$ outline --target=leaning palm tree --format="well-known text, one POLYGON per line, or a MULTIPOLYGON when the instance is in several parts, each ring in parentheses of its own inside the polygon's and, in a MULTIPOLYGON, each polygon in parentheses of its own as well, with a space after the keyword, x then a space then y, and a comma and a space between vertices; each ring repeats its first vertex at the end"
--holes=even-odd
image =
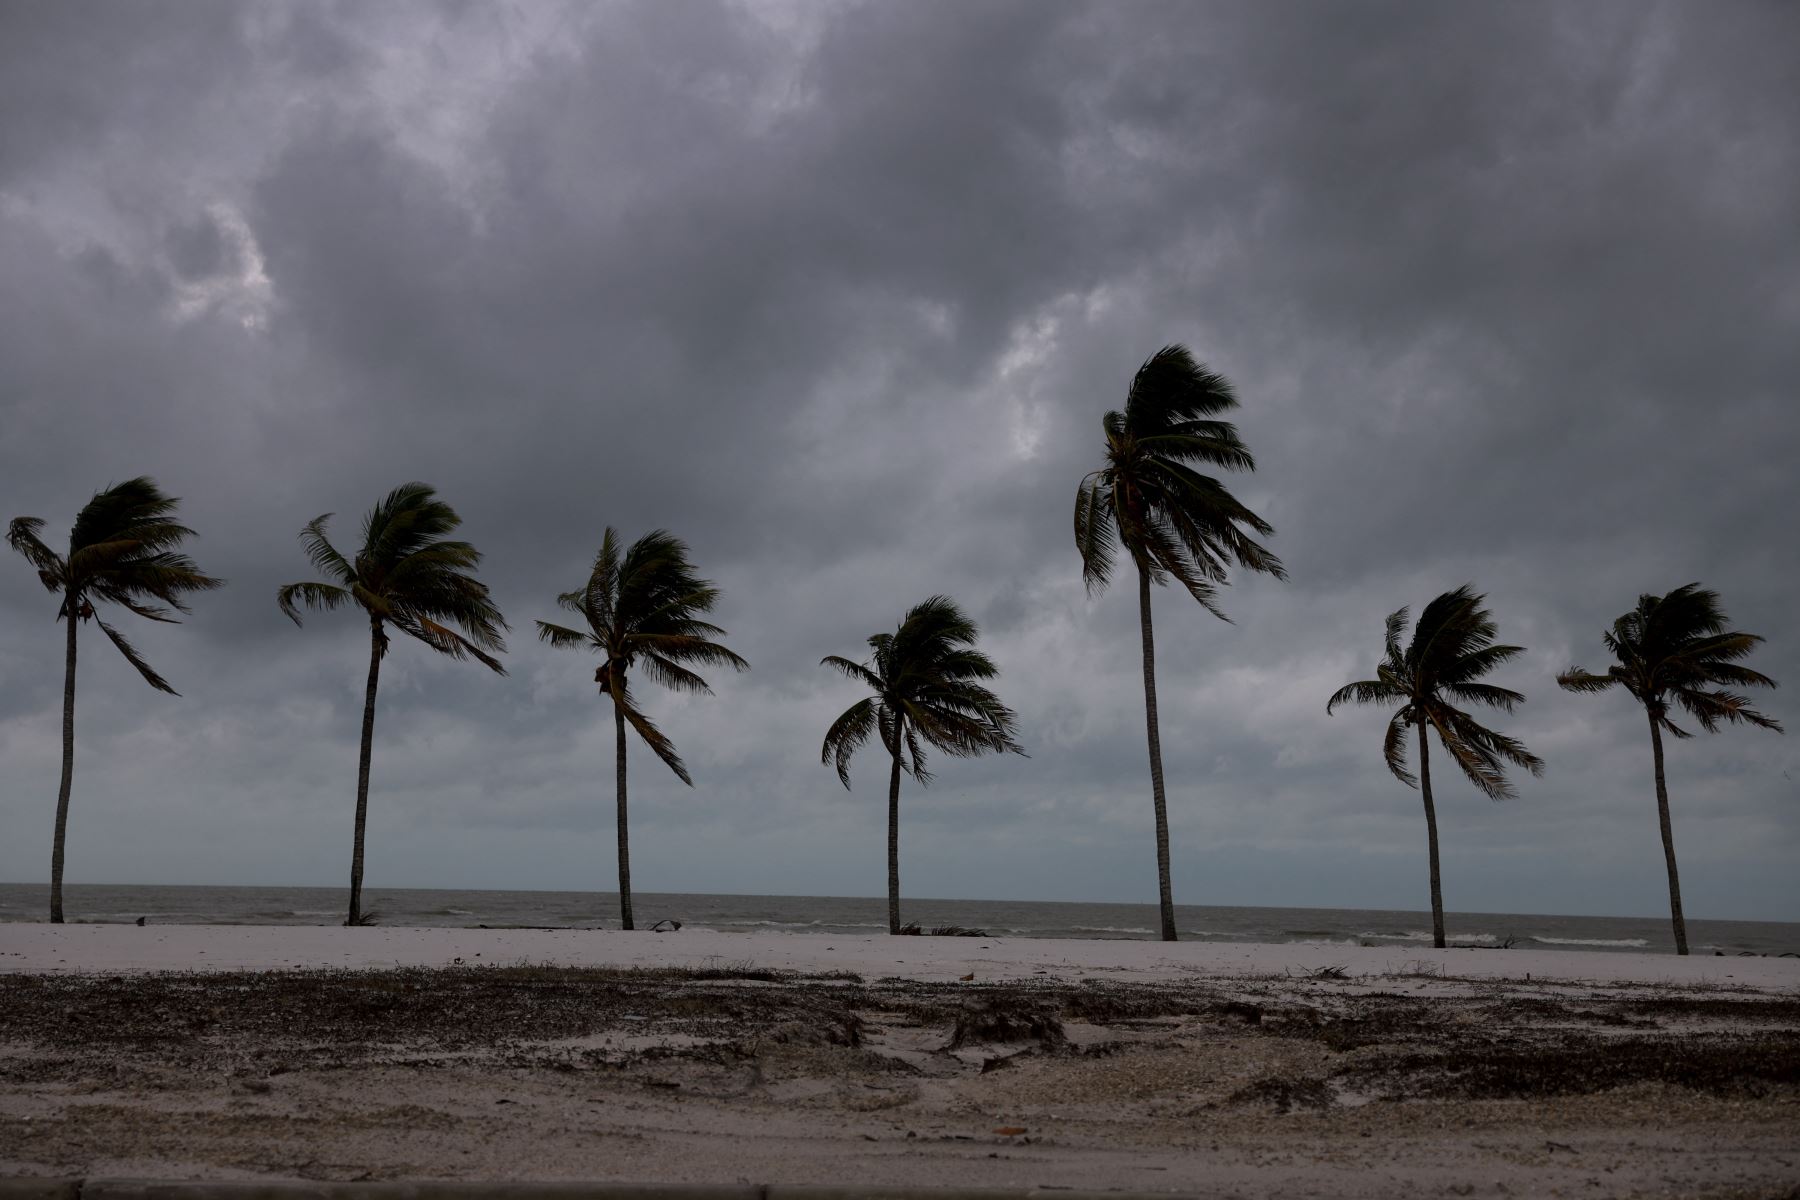
POLYGON ((1085 477, 1078 490, 1073 529, 1089 594, 1104 588, 1111 579, 1116 544, 1122 543, 1137 570, 1147 732, 1153 797, 1162 939, 1176 941, 1169 856, 1169 839, 1155 682, 1150 586, 1176 579, 1205 610, 1228 621, 1218 602, 1217 587, 1225 583, 1227 562, 1285 579, 1280 559, 1243 531, 1269 536, 1273 527, 1236 500, 1218 480, 1195 470, 1193 464, 1253 471, 1254 460, 1232 424, 1214 418, 1238 406, 1230 382, 1195 361, 1186 348, 1172 344, 1146 360, 1133 379, 1124 411, 1109 411, 1103 418, 1107 465, 1085 477))
POLYGON ((390 492, 364 518, 361 546, 352 559, 339 552, 326 537, 326 526, 332 514, 323 514, 306 525, 298 536, 312 564, 333 582, 294 582, 277 590, 279 609, 300 626, 300 607, 323 611, 358 605, 369 620, 371 644, 361 734, 347 926, 366 923, 361 905, 366 821, 377 694, 381 663, 389 650, 389 626, 456 660, 472 658, 502 675, 506 671, 493 654, 505 651, 502 632, 508 627, 485 587, 472 574, 482 555, 468 542, 446 540, 462 519, 429 485, 413 481, 390 492))
POLYGON ((1426 815, 1434 946, 1446 946, 1440 875, 1437 826, 1428 758, 1428 730, 1436 730, 1441 745, 1480 791, 1491 799, 1509 798, 1515 793, 1504 771, 1508 761, 1539 776, 1544 764, 1516 740, 1484 727, 1456 703, 1484 705, 1510 713, 1524 698, 1520 693, 1478 681, 1489 671, 1523 652, 1523 647, 1494 644, 1497 627, 1483 605, 1486 598, 1465 585, 1432 600, 1423 610, 1407 647, 1399 645, 1409 614, 1403 607, 1386 618, 1385 659, 1377 665, 1376 678, 1347 684, 1329 699, 1327 712, 1344 703, 1395 704, 1384 739, 1384 755, 1389 769, 1404 784, 1421 788, 1426 815), (1419 773, 1416 778, 1407 768, 1406 727, 1418 728, 1419 773))
POLYGON ((194 532, 173 520, 178 500, 164 495, 153 480, 141 476, 98 492, 77 514, 66 555, 54 552, 38 536, 45 522, 32 516, 12 519, 6 541, 35 567, 45 588, 61 596, 56 618, 66 623, 65 677, 63 702, 61 779, 53 835, 50 921, 64 921, 62 885, 74 759, 74 714, 77 656, 77 621, 93 620, 152 688, 175 695, 174 689, 150 666, 123 635, 97 616, 96 603, 112 603, 149 620, 175 623, 170 611, 188 612, 182 596, 223 586, 222 581, 206 575, 178 548, 194 532))
POLYGON ((866 685, 872 693, 843 712, 826 731, 820 761, 833 764, 844 787, 850 789, 849 766, 855 751, 877 733, 891 760, 888 814, 888 919, 890 935, 900 933, 898 855, 900 786, 903 771, 925 786, 933 779, 925 765, 925 743, 957 758, 1004 752, 1025 754, 1014 738, 1015 714, 988 688, 976 681, 995 678, 999 670, 986 655, 974 649, 979 629, 947 596, 933 596, 908 611, 895 633, 878 633, 867 640, 873 654, 867 664, 829 655, 821 662, 866 685))
POLYGON ((537 621, 540 639, 554 646, 593 649, 604 658, 594 674, 602 695, 611 699, 616 733, 616 806, 621 926, 633 930, 627 810, 627 723, 680 780, 692 787, 692 780, 674 745, 639 708, 628 687, 628 671, 639 664, 648 678, 679 691, 710 693, 708 683, 690 666, 729 666, 742 672, 748 663, 712 638, 726 635, 724 630, 700 618, 714 608, 720 590, 698 575, 688 558, 688 546, 664 530, 653 530, 620 554, 618 534, 609 526, 584 588, 557 596, 559 606, 584 618, 585 631, 537 621))
POLYGON ((1715 732, 1721 722, 1746 724, 1782 732, 1780 723, 1751 708, 1747 698, 1726 689, 1730 687, 1777 687, 1775 680, 1739 664, 1764 638, 1730 629, 1716 593, 1691 582, 1662 596, 1642 594, 1635 609, 1619 617, 1602 640, 1617 662, 1601 675, 1574 666, 1557 678, 1562 688, 1578 692, 1601 692, 1620 685, 1645 708, 1651 735, 1658 814, 1668 877, 1676 953, 1686 955, 1688 950, 1664 770, 1663 730, 1680 740, 1693 736, 1669 718, 1671 703, 1687 711, 1706 732, 1715 732))

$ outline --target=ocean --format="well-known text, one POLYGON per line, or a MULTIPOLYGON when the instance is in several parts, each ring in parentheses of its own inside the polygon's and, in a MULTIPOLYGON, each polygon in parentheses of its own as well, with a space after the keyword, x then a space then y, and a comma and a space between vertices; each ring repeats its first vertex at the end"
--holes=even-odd
MULTIPOLYGON (((341 923, 347 892, 342 888, 125 885, 66 885, 65 914, 73 922, 180 924, 316 925, 341 923)), ((617 897, 613 893, 404 889, 366 888, 364 904, 385 926, 618 928, 617 897)), ((1416 911, 1177 905, 1175 918, 1182 937, 1194 940, 1392 946, 1430 946, 1430 914, 1416 911)), ((640 892, 633 895, 639 929, 663 919, 720 931, 869 933, 885 930, 885 899, 860 897, 750 896, 640 892)), ((1158 923, 1155 905, 1076 902, 902 899, 902 919, 930 926, 951 924, 979 928, 995 937, 1154 938, 1158 923)), ((1458 946, 1664 952, 1674 949, 1668 919, 1485 913, 1447 913, 1449 941, 1458 946)), ((1800 923, 1689 920, 1690 947, 1697 953, 1800 953, 1800 923)), ((47 884, 0 884, 0 922, 44 921, 48 908, 47 884)))

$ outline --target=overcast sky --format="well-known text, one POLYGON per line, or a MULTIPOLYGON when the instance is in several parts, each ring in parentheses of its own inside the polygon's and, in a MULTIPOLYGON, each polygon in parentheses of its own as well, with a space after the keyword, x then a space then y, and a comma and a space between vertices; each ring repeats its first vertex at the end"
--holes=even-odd
MULTIPOLYGON (((1271 523, 1292 579, 1234 581, 1226 625, 1167 589, 1155 601, 1177 902, 1424 908, 1423 810, 1381 763, 1382 712, 1324 709, 1334 688, 1373 669, 1387 612, 1473 581, 1524 655, 1495 678, 1530 698, 1503 726, 1548 762, 1511 802, 1489 803, 1437 758, 1446 904, 1451 910, 1666 913, 1645 720, 1627 697, 1561 694, 1556 670, 1605 664, 1598 634, 1640 594, 1699 580, 1721 592, 1734 624, 1769 638, 1753 664, 1790 685, 1759 700, 1795 734, 1738 729, 1669 747, 1669 780, 1690 915, 1800 920, 1800 676, 1795 519, 1800 513, 1800 9, 1784 4, 975 3, 81 4, 0 0, 0 517, 42 515, 54 544, 95 489, 143 473, 181 497, 201 566, 230 580, 179 627, 123 620, 181 698, 150 691, 91 626, 84 630, 69 882, 342 884, 347 875, 367 628, 350 613, 290 625, 273 603, 277 584, 312 577, 294 534, 326 510, 343 544, 381 493, 421 478, 458 509, 512 630, 507 678, 397 642, 383 673, 369 828, 370 886, 613 888, 611 719, 587 658, 538 646, 530 631, 585 574, 604 527, 674 530, 724 592, 717 618, 754 669, 695 699, 639 688, 692 767, 693 790, 634 749, 634 882, 642 890, 876 895, 884 888, 885 764, 866 750, 848 794, 817 758, 824 727, 858 692, 821 666, 941 591, 977 618, 1031 757, 937 762, 937 784, 903 794, 902 883, 912 896, 1155 900, 1134 589, 1086 595, 1069 525, 1076 482, 1101 461, 1101 422, 1147 354, 1179 341, 1235 382, 1258 470, 1230 485, 1271 523)), ((0 566, 0 880, 45 880, 57 783, 62 657, 54 601, 13 555, 0 566)))

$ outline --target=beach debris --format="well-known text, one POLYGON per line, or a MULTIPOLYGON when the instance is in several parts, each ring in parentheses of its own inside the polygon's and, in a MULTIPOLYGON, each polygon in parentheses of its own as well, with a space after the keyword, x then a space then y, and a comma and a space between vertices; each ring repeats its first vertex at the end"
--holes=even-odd
POLYGON ((1008 1137, 1015 1137, 1024 1134, 1028 1131, 1026 1127, 1012 1126, 1001 1126, 993 1128, 992 1132, 998 1135, 1008 1137))
POLYGON ((1267 1103, 1279 1114, 1286 1114, 1297 1108, 1324 1109, 1334 1105, 1337 1099, 1328 1085, 1321 1079, 1302 1079, 1275 1075, 1260 1079, 1240 1089, 1229 1097, 1228 1103, 1267 1103))
POLYGON ((1045 1048, 1060 1048, 1068 1042, 1060 1018, 1033 1004, 1011 1000, 991 999, 979 1006, 965 1009, 958 1015, 947 1049, 956 1050, 972 1043, 1003 1043, 1033 1040, 1045 1048))
POLYGON ((147 917, 141 916, 135 920, 135 925, 139 927, 144 927, 147 922, 147 917))
POLYGON ((960 982, 969 982, 974 980, 975 976, 974 972, 969 973, 958 977, 960 982))
POLYGON ((938 925, 926 930, 917 921, 902 925, 898 932, 902 936, 923 936, 985 937, 990 936, 985 929, 952 924, 938 925))
POLYGON ((682 927, 682 922, 677 919, 664 919, 656 922, 650 927, 649 932, 679 931, 682 927))
POLYGON ((1306 977, 1313 980, 1334 980, 1347 978, 1347 964, 1336 964, 1320 967, 1306 973, 1306 977))
POLYGON ((1223 1018, 1251 1025, 1262 1024, 1264 1010, 1259 1006, 1248 1002, 1232 1000, 1218 1005, 1215 1011, 1223 1018))

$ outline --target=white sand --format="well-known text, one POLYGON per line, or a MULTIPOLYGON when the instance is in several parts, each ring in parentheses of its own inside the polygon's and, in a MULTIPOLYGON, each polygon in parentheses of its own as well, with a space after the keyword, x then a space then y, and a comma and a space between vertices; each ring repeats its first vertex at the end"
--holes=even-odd
POLYGON ((534 964, 631 967, 706 967, 729 963, 809 973, 849 970, 872 980, 888 977, 944 982, 972 974, 985 981, 1047 977, 1138 982, 1301 975, 1336 966, 1355 979, 1438 974, 1448 979, 1560 981, 1600 984, 1635 983, 1721 991, 1800 992, 1800 959, 1544 950, 1446 949, 1151 941, 855 936, 814 933, 724 933, 690 928, 670 933, 569 930, 507 930, 375 927, 54 925, 0 923, 0 972, 55 973, 425 967, 534 964))

